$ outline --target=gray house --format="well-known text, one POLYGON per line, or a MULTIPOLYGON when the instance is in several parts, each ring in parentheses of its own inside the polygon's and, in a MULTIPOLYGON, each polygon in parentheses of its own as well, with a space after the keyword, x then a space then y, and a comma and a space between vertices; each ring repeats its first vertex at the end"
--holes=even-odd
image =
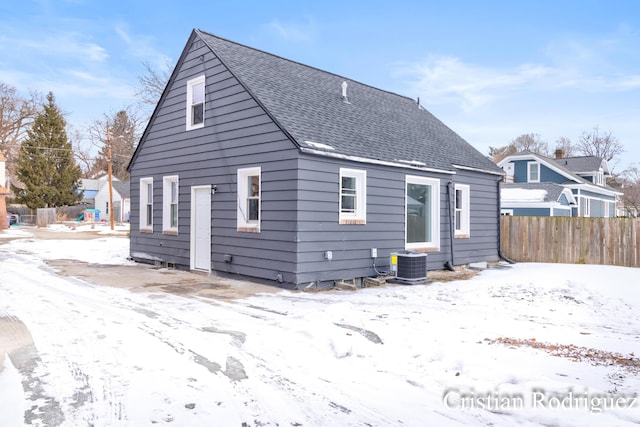
POLYGON ((233 42, 199 30, 193 30, 129 165, 131 176, 131 257, 137 261, 161 263, 179 268, 252 277, 288 287, 329 287, 337 280, 369 277, 389 268, 391 252, 426 252, 428 269, 499 259, 499 185, 503 171, 412 99, 389 92, 233 42))

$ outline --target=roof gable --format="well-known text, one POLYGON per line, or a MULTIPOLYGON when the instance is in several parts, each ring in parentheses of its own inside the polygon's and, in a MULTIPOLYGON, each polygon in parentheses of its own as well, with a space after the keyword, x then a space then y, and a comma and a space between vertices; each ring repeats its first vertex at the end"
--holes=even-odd
POLYGON ((502 173, 491 161, 412 99, 376 88, 324 71, 220 38, 208 33, 195 30, 215 55, 246 88, 302 150, 324 155, 379 161, 403 165, 453 171, 458 166, 480 169, 497 174, 502 173), (347 93, 348 103, 342 97, 342 84, 345 80, 348 84, 347 93))

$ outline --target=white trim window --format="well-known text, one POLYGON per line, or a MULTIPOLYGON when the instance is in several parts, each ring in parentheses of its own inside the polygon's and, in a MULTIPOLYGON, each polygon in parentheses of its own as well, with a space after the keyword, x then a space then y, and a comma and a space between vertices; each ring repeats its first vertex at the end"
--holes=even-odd
POLYGON ((455 215, 454 219, 455 225, 455 237, 460 238, 470 238, 470 186, 463 184, 455 184, 454 211, 455 215))
POLYGON ((179 180, 177 175, 172 176, 167 176, 163 177, 163 234, 178 235, 178 217, 179 195, 179 180))
POLYGON ((140 178, 140 187, 139 224, 139 230, 143 232, 153 233, 153 177, 140 178))
POLYGON ((414 176, 406 176, 405 203, 405 249, 420 250, 430 251, 431 250, 438 250, 440 246, 440 180, 436 179, 414 176))
POLYGON ((540 182, 540 163, 534 162, 529 162, 528 165, 528 182, 540 182))
POLYGON ((246 232, 260 232, 261 215, 261 167, 253 167, 251 168, 237 169, 237 231, 246 232))
POLYGON ((366 171, 362 170, 349 169, 345 168, 340 168, 339 221, 340 224, 366 224, 366 171))
POLYGON ((204 127, 205 107, 205 76, 202 75, 187 82, 186 118, 186 130, 188 131, 204 127))
POLYGON ((580 216, 583 217, 590 217, 590 215, 591 199, 587 197, 583 196, 582 196, 579 203, 580 209, 580 216))

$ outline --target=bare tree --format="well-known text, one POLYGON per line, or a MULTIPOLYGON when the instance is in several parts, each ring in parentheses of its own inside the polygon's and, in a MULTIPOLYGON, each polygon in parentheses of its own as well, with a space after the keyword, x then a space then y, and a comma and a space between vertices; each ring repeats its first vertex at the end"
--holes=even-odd
POLYGON ((623 193, 621 199, 624 209, 629 216, 636 217, 640 216, 640 168, 637 166, 631 166, 621 174, 623 185, 621 190, 623 193))
POLYGON ((139 102, 144 105, 150 106, 154 106, 158 103, 172 72, 174 65, 171 60, 167 57, 164 69, 157 71, 159 70, 154 69, 148 61, 142 62, 145 69, 145 74, 138 77, 139 86, 134 93, 134 96, 138 98, 139 102))
POLYGON ((68 125, 67 128, 67 132, 68 138, 72 145, 75 159, 82 172, 82 178, 93 178, 97 173, 95 158, 95 149, 93 145, 83 132, 68 125))
POLYGON ((96 120, 89 128, 89 136, 92 143, 99 151, 96 158, 92 169, 95 173, 106 172, 108 163, 108 148, 107 143, 111 143, 111 156, 113 175, 119 179, 125 181, 129 179, 129 175, 127 167, 142 131, 142 127, 145 121, 140 118, 140 114, 129 106, 127 109, 121 110, 112 115, 105 115, 103 120, 96 120), (107 129, 109 129, 109 141, 107 141, 107 129))
POLYGON ((604 159, 608 162, 625 151, 622 144, 613 136, 611 131, 601 132, 596 125, 590 133, 583 132, 579 139, 577 146, 577 150, 582 154, 586 156, 593 156, 604 159))
POLYGON ((24 98, 18 95, 15 87, 0 82, 0 149, 4 155, 7 161, 6 166, 9 180, 15 179, 15 166, 19 153, 20 145, 25 136, 27 130, 33 122, 37 114, 42 97, 36 93, 31 93, 28 98, 24 98))
POLYGON ((539 134, 530 133, 521 135, 514 139, 511 143, 518 151, 528 151, 546 156, 548 155, 548 146, 547 142, 542 140, 539 134))
POLYGON ((524 151, 528 151, 546 156, 548 156, 548 143, 542 140, 539 134, 530 133, 528 134, 523 134, 513 139, 507 146, 499 147, 490 147, 489 155, 490 155, 495 163, 496 163, 508 156, 517 152, 524 151))
POLYGON ((510 145, 499 147, 495 147, 489 146, 489 155, 495 164, 499 162, 508 156, 516 153, 517 149, 513 145, 509 144, 510 145))
POLYGON ((554 151, 561 150, 564 157, 572 157, 576 155, 576 148, 569 138, 565 137, 561 137, 556 141, 554 151))

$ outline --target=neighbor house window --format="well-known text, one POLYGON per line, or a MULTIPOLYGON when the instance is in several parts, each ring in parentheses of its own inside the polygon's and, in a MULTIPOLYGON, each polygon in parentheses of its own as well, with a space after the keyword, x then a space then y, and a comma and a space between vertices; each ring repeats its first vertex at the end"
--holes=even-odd
POLYGON ((186 129, 191 130, 203 127, 204 125, 205 97, 205 76, 203 75, 191 80, 187 82, 187 95, 186 108, 187 112, 186 117, 186 129))
POLYGON ((470 237, 470 186, 462 184, 455 184, 455 195, 454 204, 455 212, 455 237, 462 238, 466 238, 470 237))
POLYGON ((586 197, 580 197, 580 206, 581 212, 580 216, 585 217, 590 217, 590 205, 591 199, 590 199, 586 197))
POLYGON ((339 211, 339 224, 366 224, 366 171, 342 168, 340 170, 340 188, 339 211))
POLYGON ((178 217, 179 195, 179 185, 178 176, 165 176, 163 179, 163 233, 165 234, 178 235, 178 217))
POLYGON ((538 163, 528 163, 528 182, 540 182, 540 164, 538 163))
POLYGON ((237 213, 237 230, 245 232, 260 232, 261 210, 261 167, 238 169, 237 174, 237 190, 238 194, 237 213))
POLYGON ((140 178, 140 201, 139 230, 143 232, 153 232, 153 178, 140 178))
POLYGON ((435 250, 439 249, 440 237, 440 208, 439 204, 440 196, 440 181, 437 179, 412 176, 406 176, 405 209, 405 214, 406 218, 405 225, 405 248, 416 250, 435 250))

